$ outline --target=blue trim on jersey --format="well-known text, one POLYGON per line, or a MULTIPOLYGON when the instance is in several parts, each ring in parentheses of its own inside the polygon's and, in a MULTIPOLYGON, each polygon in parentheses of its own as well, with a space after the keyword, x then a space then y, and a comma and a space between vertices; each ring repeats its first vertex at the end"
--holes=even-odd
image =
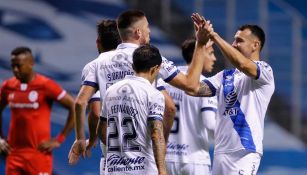
POLYGON ((156 89, 160 91, 165 90, 166 90, 164 86, 160 86, 156 88, 156 89))
POLYGON ((88 103, 90 103, 96 101, 100 101, 100 98, 96 97, 92 98, 91 98, 88 103))
POLYGON ((106 117, 100 116, 100 121, 107 121, 107 118, 106 117))
POLYGON ((93 87, 99 89, 99 87, 97 83, 89 81, 84 81, 83 80, 82 85, 85 85, 93 87))
POLYGON ((255 80, 259 79, 260 75, 260 68, 258 64, 259 63, 256 63, 257 67, 257 74, 255 79, 257 79, 255 80))
POLYGON ((150 116, 148 117, 148 121, 154 120, 158 120, 162 121, 163 119, 161 115, 156 115, 154 116, 150 116))
POLYGON ((211 82, 205 79, 205 80, 202 81, 207 84, 209 87, 212 93, 212 96, 215 96, 216 94, 216 88, 213 86, 211 82))
POLYGON ((168 82, 172 80, 180 71, 177 69, 176 71, 163 81, 168 82))
POLYGON ((211 107, 203 107, 202 109, 201 107, 201 112, 207 111, 211 111, 216 112, 217 110, 217 108, 211 107))
POLYGON ((222 114, 227 117, 230 117, 234 125, 234 128, 240 137, 241 143, 246 150, 250 150, 251 151, 256 152, 256 147, 254 143, 250 128, 246 120, 245 116, 240 107, 240 103, 237 98, 237 94, 234 87, 234 75, 235 69, 230 69, 232 70, 224 70, 223 75, 223 85, 224 89, 225 105, 225 112, 222 114))

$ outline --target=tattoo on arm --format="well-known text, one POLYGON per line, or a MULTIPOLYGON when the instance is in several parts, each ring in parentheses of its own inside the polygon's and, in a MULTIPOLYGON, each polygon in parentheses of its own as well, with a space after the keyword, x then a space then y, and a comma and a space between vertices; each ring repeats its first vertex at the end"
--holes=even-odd
POLYGON ((164 172, 166 171, 165 160, 165 154, 166 150, 165 141, 163 134, 163 125, 162 121, 156 120, 151 120, 153 121, 149 121, 149 125, 151 133, 151 137, 153 146, 153 150, 157 168, 158 168, 159 173, 164 172))
POLYGON ((197 96, 205 97, 209 97, 213 95, 211 90, 207 84, 203 82, 202 83, 201 81, 200 86, 196 95, 197 96))

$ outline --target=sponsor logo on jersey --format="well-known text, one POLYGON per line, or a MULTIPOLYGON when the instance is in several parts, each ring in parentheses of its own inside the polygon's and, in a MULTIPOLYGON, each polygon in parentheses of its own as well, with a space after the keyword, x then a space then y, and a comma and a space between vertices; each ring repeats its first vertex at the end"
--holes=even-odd
POLYGON ((135 157, 129 157, 121 156, 114 154, 113 154, 107 158, 107 166, 108 172, 119 172, 136 171, 145 170, 145 162, 146 158, 144 157, 139 156, 135 157))

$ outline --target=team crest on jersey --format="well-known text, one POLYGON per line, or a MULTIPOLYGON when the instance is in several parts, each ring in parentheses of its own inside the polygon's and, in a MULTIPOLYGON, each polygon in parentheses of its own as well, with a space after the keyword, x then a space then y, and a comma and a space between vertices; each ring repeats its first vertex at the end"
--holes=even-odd
POLYGON ((237 93, 234 91, 232 91, 228 93, 225 98, 225 102, 227 107, 230 107, 234 105, 237 100, 237 93))
POLYGON ((130 84, 126 84, 124 85, 116 91, 118 92, 116 93, 121 94, 133 94, 134 92, 130 84))
POLYGON ((33 90, 33 91, 30 92, 28 96, 29 101, 33 102, 37 101, 38 97, 38 92, 33 90))
POLYGON ((128 55, 126 53, 120 52, 118 53, 114 56, 112 58, 112 62, 114 62, 118 64, 122 64, 124 62, 129 62, 128 55))

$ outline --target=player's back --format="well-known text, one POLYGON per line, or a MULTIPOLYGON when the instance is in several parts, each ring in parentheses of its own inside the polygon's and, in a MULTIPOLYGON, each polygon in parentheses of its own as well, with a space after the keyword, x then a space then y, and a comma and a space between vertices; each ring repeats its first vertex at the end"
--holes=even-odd
POLYGON ((150 133, 147 124, 148 120, 158 117, 162 120, 162 115, 164 110, 164 106, 160 106, 164 101, 163 95, 152 86, 149 81, 143 78, 135 76, 127 76, 125 79, 116 83, 107 90, 104 98, 103 109, 103 116, 107 116, 108 125, 107 134, 107 154, 106 158, 107 162, 107 174, 135 174, 139 173, 148 174, 157 174, 157 170, 153 153, 150 133))

